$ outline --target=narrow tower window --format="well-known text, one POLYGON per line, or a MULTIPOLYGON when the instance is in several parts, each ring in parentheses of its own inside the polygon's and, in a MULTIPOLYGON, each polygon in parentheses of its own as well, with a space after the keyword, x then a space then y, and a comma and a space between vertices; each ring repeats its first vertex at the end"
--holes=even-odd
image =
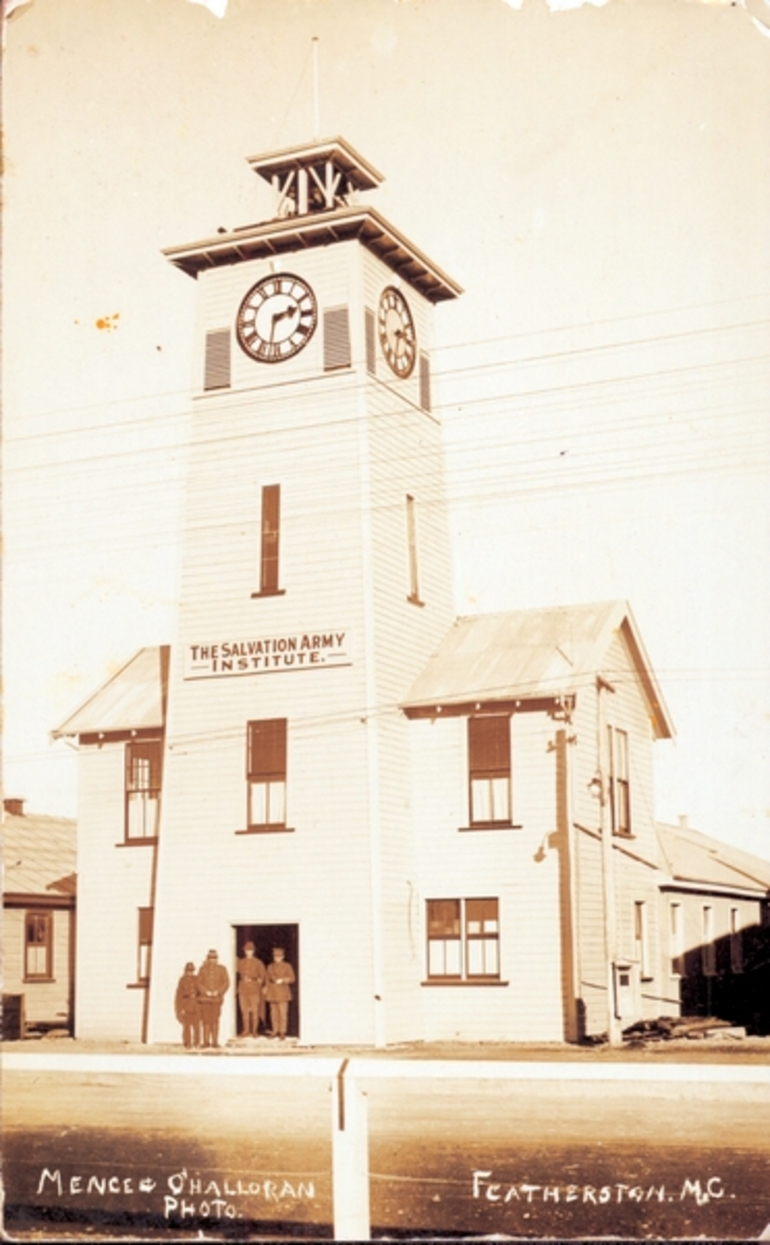
POLYGON ((428 412, 432 410, 431 397, 431 385, 429 357, 426 352, 421 352, 419 356, 419 398, 420 406, 423 410, 428 412))
POLYGON ((279 593, 279 547, 280 525, 280 485, 267 485, 262 488, 261 497, 261 537, 260 560, 260 591, 258 595, 267 595, 279 593))
POLYGON ((414 497, 407 493, 406 498, 407 541, 409 576, 409 590, 408 599, 411 603, 419 605, 424 604, 420 598, 419 586, 415 505, 414 497))

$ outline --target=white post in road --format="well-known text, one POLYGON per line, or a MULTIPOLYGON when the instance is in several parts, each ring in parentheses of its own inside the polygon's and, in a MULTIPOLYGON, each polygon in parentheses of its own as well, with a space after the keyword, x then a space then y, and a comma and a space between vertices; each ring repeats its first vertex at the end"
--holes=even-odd
POLYGON ((346 1057, 332 1083, 332 1192, 335 1241, 364 1241, 370 1239, 370 1213, 368 1147, 368 1118, 366 1098, 356 1080, 345 1075, 349 1061, 346 1057))

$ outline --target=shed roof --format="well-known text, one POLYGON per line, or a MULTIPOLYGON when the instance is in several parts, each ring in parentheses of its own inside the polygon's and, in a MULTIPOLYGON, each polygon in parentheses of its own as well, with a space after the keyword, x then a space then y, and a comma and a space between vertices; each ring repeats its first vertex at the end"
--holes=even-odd
POLYGON ((658 823, 656 827, 659 841, 668 873, 673 880, 746 890, 755 890, 761 893, 770 892, 770 861, 757 857, 689 827, 658 823))
POLYGON ((162 728, 165 721, 165 707, 168 672, 169 646, 143 647, 59 727, 52 732, 54 738, 94 733, 108 733, 132 730, 162 728))
POLYGON ((592 684, 598 673, 611 683, 615 674, 606 664, 609 646, 616 633, 623 639, 645 695, 656 736, 670 738, 674 729, 627 602, 607 602, 459 617, 410 690, 401 707, 409 717, 439 706, 444 709, 476 702, 558 700, 592 684))
POLYGON ((18 815, 5 813, 3 817, 3 889, 5 893, 40 895, 51 894, 74 895, 76 887, 77 843, 76 821, 68 818, 35 814, 18 815))

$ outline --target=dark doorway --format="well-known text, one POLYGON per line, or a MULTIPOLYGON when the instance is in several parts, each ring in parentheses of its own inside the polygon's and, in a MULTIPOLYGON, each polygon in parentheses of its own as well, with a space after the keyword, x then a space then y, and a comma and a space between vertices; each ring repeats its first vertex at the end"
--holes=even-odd
MULTIPOLYGON (((256 955, 266 966, 272 961, 272 948, 283 947, 285 954, 285 960, 293 967, 296 977, 296 981, 292 988, 293 999, 289 1006, 288 1027, 288 1037, 299 1037, 300 1001, 299 929, 297 924, 246 924, 234 926, 235 942, 235 959, 244 956, 244 944, 250 940, 255 944, 256 955)), ((236 1032, 240 1031, 240 1016, 238 1012, 237 995, 236 991, 235 1005, 236 1009, 236 1032)))

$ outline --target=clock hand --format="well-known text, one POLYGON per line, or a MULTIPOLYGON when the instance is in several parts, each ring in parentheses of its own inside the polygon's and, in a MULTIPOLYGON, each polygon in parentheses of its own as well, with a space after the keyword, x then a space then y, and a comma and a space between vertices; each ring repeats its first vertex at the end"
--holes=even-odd
POLYGON ((293 315, 298 311, 298 304, 289 304, 284 310, 273 314, 272 319, 273 325, 282 320, 293 315))
POLYGON ((273 313, 271 320, 271 325, 269 341, 272 345, 276 326, 282 320, 294 315, 298 309, 298 305, 289 303, 287 307, 280 311, 273 313))

